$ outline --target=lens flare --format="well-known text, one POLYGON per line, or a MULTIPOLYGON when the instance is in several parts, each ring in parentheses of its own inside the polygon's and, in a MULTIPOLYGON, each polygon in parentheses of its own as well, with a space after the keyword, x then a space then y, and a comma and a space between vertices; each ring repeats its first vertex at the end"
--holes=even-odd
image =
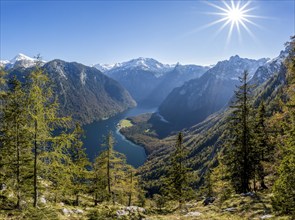
POLYGON ((217 9, 221 12, 211 13, 210 14, 221 16, 221 18, 205 26, 207 27, 215 25, 221 23, 223 23, 221 27, 217 30, 217 33, 221 32, 226 26, 229 26, 229 32, 227 37, 227 41, 228 43, 231 39, 232 34, 235 28, 237 31, 240 38, 241 36, 241 27, 246 30, 247 33, 253 38, 255 38, 253 33, 251 31, 248 26, 250 24, 258 27, 260 26, 249 19, 251 18, 258 18, 261 16, 252 15, 248 13, 256 8, 252 7, 251 9, 249 6, 251 2, 249 1, 235 1, 231 0, 230 2, 228 1, 223 1, 224 6, 220 6, 216 4, 210 3, 212 2, 207 2, 208 4, 217 9))

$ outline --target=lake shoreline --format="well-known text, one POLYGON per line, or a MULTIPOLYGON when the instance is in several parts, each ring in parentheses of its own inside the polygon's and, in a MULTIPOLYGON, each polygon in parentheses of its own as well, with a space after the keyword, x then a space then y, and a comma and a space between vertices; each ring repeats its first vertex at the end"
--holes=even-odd
MULTIPOLYGON (((108 132, 112 132, 114 136, 115 141, 114 148, 117 151, 126 155, 127 163, 131 165, 136 168, 143 165, 147 158, 148 152, 145 147, 131 140, 125 136, 123 132, 119 131, 120 130, 118 126, 121 120, 126 120, 126 118, 131 117, 145 113, 150 112, 154 112, 156 108, 148 108, 137 106, 137 107, 130 109, 116 115, 105 120, 100 120, 83 126, 85 133, 85 138, 81 141, 83 141, 83 146, 86 150, 86 153, 90 161, 94 161, 95 157, 103 150, 103 144, 108 132)), ((127 120, 124 125, 128 125, 127 120)))
POLYGON ((134 142, 133 140, 125 136, 120 130, 119 128, 117 131, 119 135, 120 135, 127 141, 134 145, 144 149, 146 155, 146 159, 143 164, 145 163, 147 159, 150 154, 147 149, 146 146, 145 146, 142 144, 134 142))

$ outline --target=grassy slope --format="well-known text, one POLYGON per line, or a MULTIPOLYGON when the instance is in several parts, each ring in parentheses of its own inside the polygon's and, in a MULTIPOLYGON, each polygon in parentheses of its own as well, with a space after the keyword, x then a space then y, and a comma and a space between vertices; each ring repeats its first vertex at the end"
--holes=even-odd
POLYGON ((133 125, 130 120, 125 119, 120 121, 120 126, 121 128, 130 127, 133 125))

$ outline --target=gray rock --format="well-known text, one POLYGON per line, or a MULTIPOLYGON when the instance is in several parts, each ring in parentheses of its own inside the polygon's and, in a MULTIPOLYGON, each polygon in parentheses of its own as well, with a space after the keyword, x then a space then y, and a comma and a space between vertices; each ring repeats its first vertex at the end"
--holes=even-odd
POLYGON ((268 214, 266 215, 264 215, 259 218, 261 219, 266 219, 273 218, 275 216, 268 214))
POLYGON ((0 183, 0 191, 3 191, 7 189, 7 188, 6 184, 2 183, 1 185, 0 183))
POLYGON ((241 196, 247 197, 247 196, 251 197, 255 197, 256 194, 253 192, 248 192, 246 193, 242 193, 241 196))
POLYGON ((63 215, 69 215, 70 213, 68 209, 66 208, 64 208, 61 210, 63 215))
POLYGON ((61 210, 64 215, 68 215, 73 214, 73 211, 69 209, 65 208, 64 208, 61 210))
POLYGON ((185 215, 185 217, 191 217, 200 216, 203 214, 197 211, 193 211, 195 212, 190 212, 185 215))
POLYGON ((12 192, 8 194, 9 199, 10 198, 14 197, 14 192, 13 194, 12 192))
POLYGON ((141 207, 135 206, 128 206, 124 209, 132 213, 140 212, 144 213, 142 212, 145 212, 145 209, 141 207))
POLYGON ((230 207, 223 210, 224 211, 231 212, 235 212, 237 209, 234 207, 230 207))
POLYGON ((43 196, 41 197, 40 198, 40 203, 44 204, 48 203, 47 202, 44 196, 43 196))
POLYGON ((121 210, 117 210, 116 213, 118 217, 123 216, 129 215, 129 211, 121 210))
POLYGON ((83 214, 84 212, 84 211, 80 209, 77 209, 72 211, 75 213, 78 214, 83 214))
POLYGON ((116 210, 118 211, 116 213, 118 217, 123 216, 125 216, 131 214, 135 214, 135 215, 140 213, 144 213, 146 210, 144 208, 136 206, 127 206, 120 210, 116 210))

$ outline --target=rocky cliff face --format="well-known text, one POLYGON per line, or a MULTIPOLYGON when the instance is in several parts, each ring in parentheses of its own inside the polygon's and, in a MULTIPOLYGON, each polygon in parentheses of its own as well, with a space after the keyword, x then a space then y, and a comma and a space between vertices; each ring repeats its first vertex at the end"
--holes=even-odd
POLYGON ((173 89, 183 85, 186 82, 192 79, 195 79, 201 77, 206 71, 210 69, 211 68, 207 66, 191 65, 183 65, 177 64, 174 68, 174 69, 168 72, 163 76, 161 81, 156 87, 147 97, 145 100, 146 103, 154 103, 154 105, 159 106, 168 95, 173 89))

